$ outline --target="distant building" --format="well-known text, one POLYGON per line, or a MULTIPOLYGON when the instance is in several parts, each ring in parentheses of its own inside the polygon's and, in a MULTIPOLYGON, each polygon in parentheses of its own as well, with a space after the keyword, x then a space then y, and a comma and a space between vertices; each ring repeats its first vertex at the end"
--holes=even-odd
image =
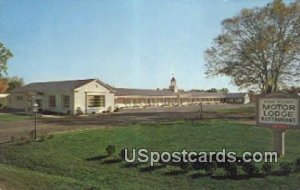
POLYGON ((208 104, 231 103, 235 103, 246 104, 250 102, 248 93, 229 93, 225 94, 221 93, 207 92, 182 91, 179 91, 177 86, 175 77, 173 76, 170 82, 169 89, 160 90, 142 89, 117 88, 115 88, 115 107, 123 108, 140 107, 166 106, 194 105, 201 104, 199 103, 208 104))
POLYGON ((81 113, 85 114, 96 113, 100 113, 104 111, 112 110, 116 107, 121 108, 144 107, 167 106, 195 105, 202 104, 238 103, 243 104, 249 103, 249 95, 246 93, 228 93, 228 94, 209 92, 179 91, 177 86, 175 77, 173 76, 170 82, 169 88, 164 90, 117 88, 115 88, 97 79, 62 81, 32 83, 16 89, 12 91, 9 97, 9 108, 28 112, 32 111, 32 106, 35 101, 39 106, 39 110, 42 111, 56 112, 70 114, 74 114, 81 113))
POLYGON ((250 97, 248 93, 229 93, 227 94, 226 95, 225 102, 228 103, 232 103, 245 104, 250 103, 250 97))

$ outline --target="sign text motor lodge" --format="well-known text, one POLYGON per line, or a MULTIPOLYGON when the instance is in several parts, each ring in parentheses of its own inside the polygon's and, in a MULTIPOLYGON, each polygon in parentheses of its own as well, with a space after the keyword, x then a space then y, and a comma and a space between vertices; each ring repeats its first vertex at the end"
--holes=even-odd
POLYGON ((270 124, 276 124, 295 125, 299 125, 299 99, 281 98, 262 98, 260 99, 259 100, 259 123, 270 124))

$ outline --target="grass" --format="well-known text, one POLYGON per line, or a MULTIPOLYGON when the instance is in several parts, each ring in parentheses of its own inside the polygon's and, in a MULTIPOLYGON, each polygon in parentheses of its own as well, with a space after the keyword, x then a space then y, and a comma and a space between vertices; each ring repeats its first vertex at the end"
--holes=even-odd
POLYGON ((35 116, 27 115, 20 114, 4 113, 0 113, 0 121, 15 121, 24 120, 31 119, 35 116))
POLYGON ((216 110, 216 112, 226 114, 237 114, 241 115, 250 114, 254 114, 255 112, 255 106, 250 106, 252 107, 248 106, 250 107, 245 107, 233 108, 220 109, 216 110))
MULTIPOLYGON (((236 151, 239 155, 244 151, 267 151, 272 149, 272 133, 269 129, 240 124, 236 122, 212 120, 199 122, 183 122, 148 124, 123 127, 117 127, 77 132, 56 134, 53 139, 42 142, 33 142, 27 145, 18 146, 13 144, 1 144, 0 149, 0 185, 2 183, 11 189, 90 189, 94 187, 98 189, 299 189, 300 173, 294 173, 289 176, 271 176, 264 178, 252 178, 245 180, 223 179, 212 179, 209 175, 196 178, 191 177, 198 171, 191 171, 187 173, 178 173, 178 168, 171 166, 149 169, 148 164, 142 164, 135 167, 125 167, 125 162, 118 162, 117 155, 107 158, 105 150, 107 145, 112 144, 116 146, 118 152, 123 148, 145 148, 158 151, 180 151, 184 149, 196 151, 218 151, 225 147, 227 151, 236 151)), ((300 156, 300 131, 292 130, 287 132, 286 143, 286 156, 282 159, 291 161, 300 156)))
POLYGON ((85 185, 79 181, 72 178, 62 176, 50 175, 45 173, 33 171, 31 170, 13 166, 8 165, 0 164, 0 189, 36 189, 47 189, 51 187, 53 188, 51 189, 82 189, 86 186, 85 185))

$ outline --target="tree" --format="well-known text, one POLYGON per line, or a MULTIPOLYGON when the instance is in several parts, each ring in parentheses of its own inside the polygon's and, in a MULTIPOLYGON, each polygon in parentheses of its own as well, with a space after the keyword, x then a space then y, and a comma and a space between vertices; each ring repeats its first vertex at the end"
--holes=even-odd
POLYGON ((205 92, 205 90, 201 89, 192 89, 189 91, 194 92, 205 92))
POLYGON ((219 90, 218 91, 218 92, 226 94, 230 92, 229 91, 227 88, 223 88, 219 90))
POLYGON ((288 5, 284 4, 281 0, 276 0, 262 8, 245 9, 237 16, 227 19, 222 22, 222 33, 214 40, 214 44, 206 50, 205 55, 207 69, 206 74, 212 76, 222 75, 231 77, 233 82, 241 88, 259 89, 263 93, 269 93, 279 90, 281 86, 288 84, 295 84, 299 82, 300 74, 300 1, 295 2, 288 5))
POLYGON ((295 86, 290 86, 292 87, 284 87, 282 88, 282 92, 289 93, 293 94, 300 93, 300 87, 298 86, 299 87, 295 86))
POLYGON ((12 57, 14 55, 8 50, 10 49, 7 49, 0 41, 0 78, 1 78, 5 75, 7 74, 7 63, 8 59, 12 57))
POLYGON ((215 93, 219 91, 215 88, 211 88, 211 89, 206 90, 206 92, 214 92, 215 93))
POLYGON ((9 92, 14 89, 20 87, 24 85, 24 81, 23 78, 15 76, 11 77, 10 77, 6 79, 7 81, 8 87, 7 91, 9 92))
POLYGON ((7 81, 5 80, 0 80, 0 93, 5 93, 7 91, 8 87, 7 81))

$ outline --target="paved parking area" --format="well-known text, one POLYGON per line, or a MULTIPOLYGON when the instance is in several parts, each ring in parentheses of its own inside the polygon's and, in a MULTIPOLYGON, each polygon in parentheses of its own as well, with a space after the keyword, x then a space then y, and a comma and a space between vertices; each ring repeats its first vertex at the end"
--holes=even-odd
MULTIPOLYGON (((164 121, 189 120, 197 120, 200 116, 200 106, 183 106, 179 107, 158 107, 154 108, 132 109, 126 109, 116 113, 95 115, 91 116, 72 117, 56 118, 38 118, 38 130, 46 130, 50 132, 60 132, 74 130, 82 130, 98 128, 102 127, 121 126, 130 124, 145 123, 164 121)), ((34 127, 34 120, 33 119, 29 119, 14 121, 0 121, 0 142, 2 142, 10 140, 11 136, 17 137, 29 133, 34 127)), ((252 106, 254 105, 236 105, 224 104, 222 105, 203 105, 204 118, 209 118, 253 120, 253 115, 242 116, 236 115, 224 115, 214 112, 219 109, 227 109, 252 106)))

